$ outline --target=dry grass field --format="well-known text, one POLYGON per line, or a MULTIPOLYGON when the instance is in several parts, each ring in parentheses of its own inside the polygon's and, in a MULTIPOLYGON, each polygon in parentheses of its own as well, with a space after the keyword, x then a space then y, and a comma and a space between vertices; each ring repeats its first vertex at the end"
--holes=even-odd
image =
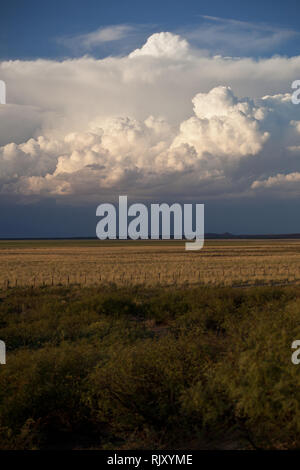
POLYGON ((243 286, 292 284, 300 281, 300 240, 283 240, 207 240, 203 250, 193 252, 185 251, 183 242, 173 241, 120 241, 74 240, 0 241, 0 260, 1 264, 0 279, 1 288, 18 286, 63 285, 96 285, 110 283, 118 285, 134 285, 141 284, 147 286, 160 285, 188 285, 243 286))

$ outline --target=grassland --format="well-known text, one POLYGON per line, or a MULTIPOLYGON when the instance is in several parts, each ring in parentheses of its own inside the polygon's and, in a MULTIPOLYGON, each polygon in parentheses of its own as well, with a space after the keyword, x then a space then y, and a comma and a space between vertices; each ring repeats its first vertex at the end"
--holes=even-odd
POLYGON ((7 365, 0 365, 0 449, 300 449, 300 367, 291 363, 291 343, 300 337, 300 242, 296 240, 259 240, 207 241, 204 250, 186 253, 182 242, 134 242, 60 241, 0 241, 1 276, 0 281, 0 339, 7 343, 7 365))
POLYGON ((202 285, 225 286, 276 285, 282 284, 295 283, 300 282, 300 240, 262 240, 206 241, 204 249, 200 251, 188 252, 184 250, 184 243, 175 241, 145 241, 104 242, 89 240, 74 240, 30 241, 0 241, 0 260, 1 264, 0 285, 3 289, 9 286, 72 285, 90 286, 111 283, 120 286, 142 285, 146 286, 165 285, 202 285))

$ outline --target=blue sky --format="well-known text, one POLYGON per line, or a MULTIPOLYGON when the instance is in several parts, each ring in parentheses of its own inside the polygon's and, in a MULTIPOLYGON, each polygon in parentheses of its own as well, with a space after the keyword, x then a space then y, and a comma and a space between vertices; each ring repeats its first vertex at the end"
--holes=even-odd
POLYGON ((0 237, 94 236, 97 221, 94 213, 101 202, 117 202, 119 194, 127 194, 131 202, 197 202, 206 204, 206 232, 283 233, 300 232, 299 206, 300 194, 300 107, 291 103, 292 81, 300 79, 300 34, 298 4, 295 0, 235 1, 156 0, 149 2, 132 0, 103 2, 98 0, 10 1, 1 6, 0 51, 0 79, 6 82, 7 104, 0 104, 0 237))
MULTIPOLYGON (((153 0, 149 2, 138 0, 113 0, 109 1, 89 0, 54 0, 50 1, 30 0, 12 0, 1 5, 0 59, 35 58, 62 58, 68 56, 76 56, 83 51, 74 50, 64 47, 60 39, 89 33, 103 27, 114 25, 130 25, 136 31, 127 38, 127 48, 148 36, 149 32, 160 31, 169 31, 173 32, 194 30, 203 24, 209 21, 202 16, 208 16, 228 20, 237 20, 248 24, 250 32, 257 27, 267 30, 270 27, 291 33, 286 40, 267 49, 251 51, 252 55, 268 55, 277 54, 296 55, 299 51, 299 38, 295 33, 300 33, 299 18, 297 14, 299 5, 296 0, 266 0, 262 1, 214 0, 205 1, 189 0, 182 1, 172 0, 153 0)), ((105 44, 93 51, 96 56, 103 56, 112 51, 121 53, 127 50, 123 40, 121 44, 105 44)), ((233 26, 227 23, 227 31, 231 30, 233 26)))

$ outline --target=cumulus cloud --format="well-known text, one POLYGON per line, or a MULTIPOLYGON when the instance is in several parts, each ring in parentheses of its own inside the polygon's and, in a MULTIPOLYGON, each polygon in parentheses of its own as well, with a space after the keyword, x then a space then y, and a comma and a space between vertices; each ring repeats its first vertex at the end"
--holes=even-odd
POLYGON ((129 54, 129 58, 139 57, 144 56, 148 56, 156 58, 179 58, 186 57, 188 53, 189 49, 189 45, 187 41, 178 35, 173 34, 169 32, 161 32, 153 34, 149 37, 143 47, 135 50, 129 54))
POLYGON ((282 174, 278 173, 277 175, 268 177, 267 179, 258 181, 254 181, 251 186, 252 189, 265 189, 263 188, 272 189, 280 189, 286 191, 296 191, 299 195, 300 191, 300 185, 299 187, 300 179, 300 172, 295 172, 287 174, 282 174))
POLYGON ((262 148, 269 135, 267 132, 260 132, 259 127, 259 122, 263 117, 263 111, 259 108, 255 108, 253 104, 248 101, 239 101, 233 94, 230 88, 221 86, 211 90, 209 93, 198 93, 193 99, 195 116, 183 122, 180 126, 180 132, 174 142, 173 147, 185 143, 192 145, 196 150, 199 156, 203 155, 207 152, 213 155, 227 155, 231 158, 257 154, 262 148))
POLYGON ((68 200, 99 199, 99 195, 116 195, 122 191, 142 198, 171 196, 192 198, 197 196, 220 197, 239 196, 276 187, 281 189, 290 177, 296 185, 300 167, 300 127, 297 107, 291 103, 290 84, 300 73, 300 57, 253 60, 203 56, 200 51, 193 49, 183 37, 166 32, 153 34, 142 47, 123 57, 112 57, 100 60, 89 57, 59 62, 43 60, 31 61, 12 61, 0 63, 0 75, 6 82, 8 90, 8 105, 0 106, 0 193, 8 195, 46 197, 68 200))

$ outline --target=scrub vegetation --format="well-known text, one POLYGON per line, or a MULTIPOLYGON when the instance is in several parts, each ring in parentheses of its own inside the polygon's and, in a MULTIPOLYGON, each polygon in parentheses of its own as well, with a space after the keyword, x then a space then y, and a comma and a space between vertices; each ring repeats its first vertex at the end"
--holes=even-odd
POLYGON ((7 365, 0 365, 0 449, 292 449, 300 449, 300 367, 291 363, 291 343, 300 337, 300 291, 296 286, 235 288, 206 286, 141 286, 125 287, 109 284, 104 286, 16 287, 0 291, 0 337, 7 345, 7 365))

